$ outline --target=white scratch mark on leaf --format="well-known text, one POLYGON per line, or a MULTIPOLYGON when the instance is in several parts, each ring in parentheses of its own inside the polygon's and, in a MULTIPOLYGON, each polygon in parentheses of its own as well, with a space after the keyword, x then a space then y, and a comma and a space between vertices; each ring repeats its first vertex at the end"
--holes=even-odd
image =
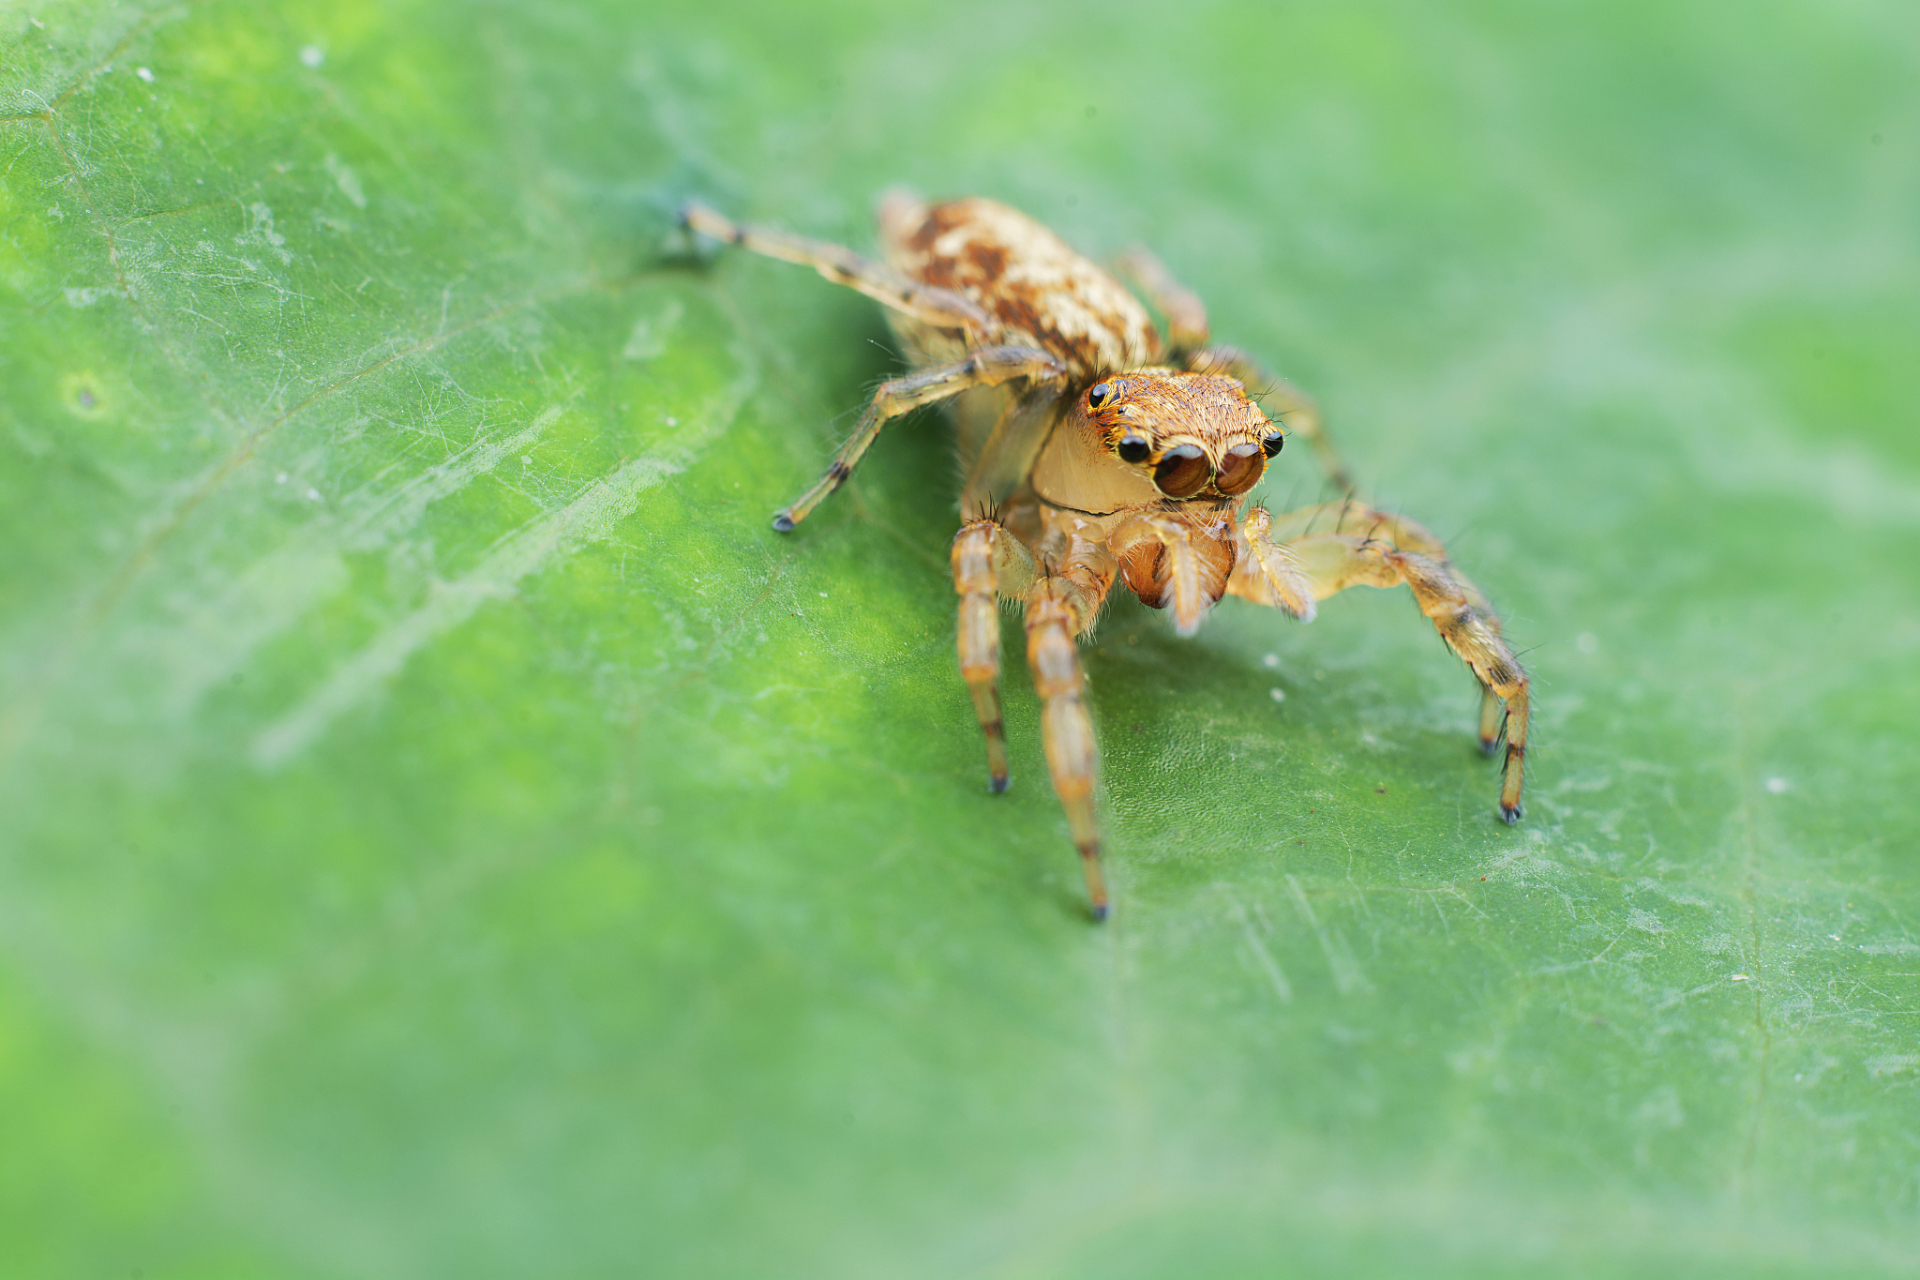
POLYGON ((285 248, 286 238, 275 231, 274 216, 270 207, 263 202, 256 201, 249 206, 250 224, 247 230, 235 237, 235 242, 240 244, 257 243, 267 246, 278 256, 283 264, 290 264, 294 255, 285 248))
MULTIPOLYGON (((656 358, 666 351, 668 337, 684 316, 684 304, 677 298, 670 298, 657 315, 643 316, 637 319, 621 354, 624 359, 640 362, 656 358)), ((667 425, 675 425, 670 418, 667 425)))
POLYGON ((618 523, 634 511, 642 494, 692 465, 706 442, 728 425, 759 380, 750 365, 702 415, 703 428, 658 453, 634 459, 587 486, 565 506, 549 512, 503 538, 472 572, 457 580, 436 585, 425 604, 382 632, 338 667, 304 701, 253 739, 252 756, 261 768, 277 768, 318 738, 340 715, 378 693, 414 653, 465 621, 486 602, 508 597, 521 580, 593 542, 608 538, 618 523))
MULTIPOLYGON (((176 717, 189 713, 206 691, 235 672, 256 649, 292 627, 310 609, 348 586, 345 553, 380 550, 420 522, 431 505, 493 470, 500 460, 533 444, 567 408, 565 403, 549 407, 517 431, 479 439, 440 463, 388 490, 360 490, 345 498, 337 515, 319 518, 304 529, 297 545, 276 549, 243 570, 227 588, 166 632, 140 637, 168 672, 166 710, 176 717)), ((276 486, 286 483, 285 472, 275 475, 276 486)))
POLYGON ((337 155, 329 153, 325 158, 323 163, 339 189, 356 208, 363 209, 367 207, 367 198, 361 183, 353 169, 339 159, 337 155))
POLYGON ((1265 974, 1277 997, 1283 1003, 1290 1003, 1293 998, 1293 990, 1282 969, 1260 936, 1243 905, 1237 899, 1229 898, 1231 908, 1245 939, 1257 962, 1265 974))
POLYGON ((1304 919, 1317 935, 1337 991, 1344 996, 1370 993, 1374 987, 1361 970, 1343 931, 1336 928, 1330 929, 1320 923, 1297 879, 1290 873, 1286 878, 1293 898, 1304 919))

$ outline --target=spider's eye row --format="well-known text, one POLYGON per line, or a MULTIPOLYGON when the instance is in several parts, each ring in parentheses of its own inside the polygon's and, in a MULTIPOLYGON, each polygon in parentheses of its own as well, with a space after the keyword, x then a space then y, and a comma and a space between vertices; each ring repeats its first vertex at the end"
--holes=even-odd
POLYGON ((1123 461, 1133 464, 1144 463, 1151 454, 1150 442, 1138 436, 1130 435, 1122 439, 1117 446, 1117 454, 1123 461))
POLYGON ((1265 436, 1262 441, 1262 450, 1266 456, 1270 458, 1278 454, 1282 449, 1285 439, 1284 433, 1276 429, 1265 436))
POLYGON ((1110 383, 1102 382, 1092 387, 1088 394, 1088 404, 1090 408, 1098 409, 1112 398, 1113 389, 1110 383))

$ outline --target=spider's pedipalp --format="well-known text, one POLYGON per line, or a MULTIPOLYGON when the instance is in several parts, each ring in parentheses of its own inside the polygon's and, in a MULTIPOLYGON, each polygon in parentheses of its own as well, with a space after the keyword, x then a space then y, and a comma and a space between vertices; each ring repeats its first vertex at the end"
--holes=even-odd
POLYGON ((1168 513, 1147 511, 1124 522, 1109 535, 1107 546, 1124 567, 1128 586, 1152 607, 1171 607, 1177 635, 1195 635, 1207 611, 1228 589, 1231 550, 1203 529, 1196 529, 1191 521, 1168 513))
POLYGON ((1228 592, 1257 603, 1279 608, 1303 622, 1311 622, 1316 615, 1317 607, 1312 582, 1301 570, 1297 557, 1285 547, 1274 542, 1270 535, 1272 516, 1264 507, 1254 507, 1240 529, 1233 573, 1228 582, 1228 592))

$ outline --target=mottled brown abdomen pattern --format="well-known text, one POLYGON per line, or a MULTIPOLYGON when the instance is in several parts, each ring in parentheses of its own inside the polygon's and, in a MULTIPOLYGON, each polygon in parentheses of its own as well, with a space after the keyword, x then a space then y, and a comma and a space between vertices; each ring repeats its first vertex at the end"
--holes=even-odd
MULTIPOLYGON (((1038 347, 1061 360, 1077 380, 1159 363, 1165 348, 1145 308, 1122 284, 1032 218, 988 199, 965 199, 930 205, 895 205, 883 211, 882 230, 888 264, 917 280, 959 293, 982 307, 1005 328, 997 342, 1038 347)), ((937 344, 923 339, 909 344, 935 356, 937 344)))

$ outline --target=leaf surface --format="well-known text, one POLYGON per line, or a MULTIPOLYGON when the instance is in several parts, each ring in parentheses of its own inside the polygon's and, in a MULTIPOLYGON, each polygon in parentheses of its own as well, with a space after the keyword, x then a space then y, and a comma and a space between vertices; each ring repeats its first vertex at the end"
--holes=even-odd
MULTIPOLYGON (((1899 5, 1702 7, 1359 4, 1167 9, 392 4, 75 3, 0 12, 0 1103, 0 1231, 13 1275, 453 1276, 1902 1275, 1916 1271, 1920 565, 1914 16, 1899 5), (953 461, 937 418, 892 427, 848 488, 787 538, 767 518, 809 482, 874 382, 899 368, 872 303, 781 263, 683 252, 669 214, 682 199, 866 249, 872 195, 897 182, 1009 200, 1102 257, 1146 242, 1209 303, 1217 336, 1257 351, 1319 396, 1369 495, 1434 527, 1503 611, 1539 682, 1527 822, 1499 824, 1494 773, 1472 753, 1475 690, 1402 592, 1348 592, 1306 629, 1229 600, 1190 642, 1139 605, 1116 605, 1085 653, 1102 744, 1116 919, 1090 927, 1009 620, 1012 793, 993 798, 953 650, 953 461)), ((1265 489, 1275 508, 1319 499, 1309 459, 1284 454, 1265 489)))

